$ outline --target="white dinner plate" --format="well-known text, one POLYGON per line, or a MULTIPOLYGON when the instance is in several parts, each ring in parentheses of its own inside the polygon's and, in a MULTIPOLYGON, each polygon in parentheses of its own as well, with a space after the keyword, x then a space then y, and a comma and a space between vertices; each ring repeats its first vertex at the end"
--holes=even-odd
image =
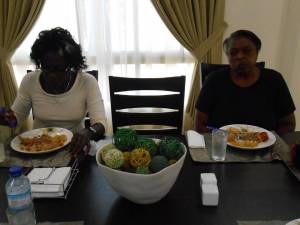
POLYGON ((287 223, 286 225, 300 225, 300 218, 298 219, 296 219, 287 223))
POLYGON ((253 147, 244 147, 233 145, 232 143, 228 142, 227 144, 232 147, 243 149, 254 150, 262 149, 273 145, 276 141, 276 137, 269 131, 263 128, 251 125, 243 124, 230 124, 232 125, 227 125, 220 128, 221 129, 226 130, 231 127, 241 129, 247 129, 247 131, 252 132, 266 132, 268 135, 268 140, 264 142, 259 143, 257 146, 253 147))
POLYGON ((73 134, 71 131, 64 128, 54 127, 50 127, 48 128, 43 128, 31 130, 23 133, 17 136, 12 140, 10 144, 13 150, 14 150, 21 153, 34 154, 40 154, 52 152, 60 149, 64 147, 70 143, 73 136, 73 134), (65 136, 66 134, 67 139, 62 146, 57 147, 40 151, 35 151, 37 152, 32 151, 28 151, 21 149, 21 144, 20 146, 21 141, 19 137, 20 136, 23 138, 31 138, 35 137, 40 136, 45 133, 46 133, 51 136, 60 135, 64 134, 65 136))

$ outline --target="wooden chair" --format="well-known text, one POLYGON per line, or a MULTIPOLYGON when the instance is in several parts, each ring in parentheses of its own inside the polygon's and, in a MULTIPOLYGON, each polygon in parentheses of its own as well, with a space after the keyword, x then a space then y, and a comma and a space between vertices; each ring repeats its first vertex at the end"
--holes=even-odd
POLYGON ((131 127, 137 130, 138 134, 155 134, 162 135, 181 134, 182 128, 184 103, 185 81, 185 76, 170 77, 162 78, 130 78, 109 76, 111 107, 113 131, 114 133, 118 127, 131 127), (159 128, 148 127, 157 125, 159 128))
MULTIPOLYGON (((205 63, 201 63, 201 78, 202 84, 203 84, 208 75, 211 73, 222 69, 229 68, 229 65, 227 64, 213 64, 205 63)), ((265 66, 265 62, 257 62, 257 66, 260 68, 264 68, 265 66)))

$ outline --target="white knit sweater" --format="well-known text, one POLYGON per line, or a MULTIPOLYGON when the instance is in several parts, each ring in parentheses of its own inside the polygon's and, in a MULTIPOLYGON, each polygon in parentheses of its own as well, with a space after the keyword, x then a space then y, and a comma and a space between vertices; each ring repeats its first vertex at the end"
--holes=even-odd
POLYGON ((11 108, 16 114, 19 125, 28 116, 31 109, 33 110, 34 119, 33 128, 51 127, 49 126, 62 127, 76 132, 84 127, 83 122, 87 112, 89 112, 89 116, 92 124, 99 122, 106 126, 106 120, 104 106, 102 97, 97 80, 90 74, 79 72, 73 85, 70 90, 64 93, 56 95, 45 92, 42 88, 39 79, 41 71, 37 70, 26 75, 22 81, 16 98, 11 108))

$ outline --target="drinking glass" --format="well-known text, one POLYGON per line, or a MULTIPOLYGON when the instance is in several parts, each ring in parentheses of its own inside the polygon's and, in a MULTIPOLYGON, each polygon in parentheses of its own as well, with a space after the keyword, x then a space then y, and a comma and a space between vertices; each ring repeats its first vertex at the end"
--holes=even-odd
POLYGON ((228 134, 226 130, 218 129, 214 129, 212 132, 212 155, 212 159, 216 161, 224 161, 226 156, 227 137, 228 134))

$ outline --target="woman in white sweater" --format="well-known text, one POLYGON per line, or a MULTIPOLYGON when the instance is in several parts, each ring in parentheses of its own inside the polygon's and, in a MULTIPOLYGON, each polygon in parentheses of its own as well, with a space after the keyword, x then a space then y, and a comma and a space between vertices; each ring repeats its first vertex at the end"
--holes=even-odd
POLYGON ((73 154, 77 154, 81 149, 88 153, 90 140, 96 136, 102 136, 105 131, 105 124, 106 122, 103 101, 97 80, 91 75, 80 71, 86 68, 85 58, 82 54, 81 47, 73 39, 71 35, 67 30, 60 28, 54 28, 54 29, 42 31, 32 47, 30 56, 32 61, 35 63, 37 70, 26 75, 22 81, 16 98, 8 113, 4 114, 4 118, 0 119, 0 123, 10 125, 9 121, 16 119, 18 124, 21 124, 23 120, 27 118, 31 109, 34 117, 33 128, 52 127, 62 127, 73 131, 74 135, 71 144, 71 150, 73 154), (92 127, 88 129, 84 129, 84 119, 88 111, 92 127))

